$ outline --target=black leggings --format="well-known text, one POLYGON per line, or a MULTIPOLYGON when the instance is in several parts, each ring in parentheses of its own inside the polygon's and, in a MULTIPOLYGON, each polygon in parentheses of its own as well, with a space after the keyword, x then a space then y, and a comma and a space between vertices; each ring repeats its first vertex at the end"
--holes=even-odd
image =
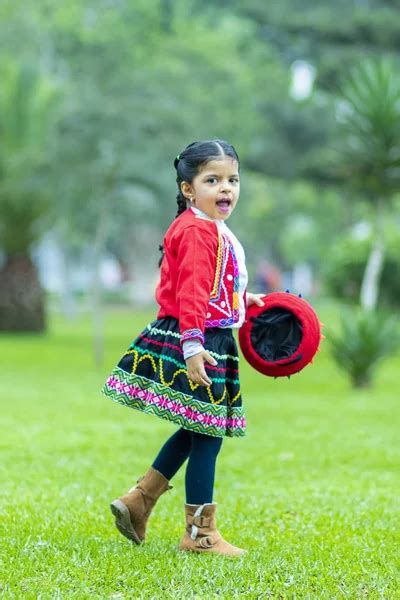
POLYGON ((189 431, 181 428, 167 440, 152 465, 154 469, 159 470, 169 481, 176 473, 185 461, 189 457, 185 478, 186 496, 186 504, 199 504, 212 503, 216 460, 222 444, 223 438, 209 436, 189 431))

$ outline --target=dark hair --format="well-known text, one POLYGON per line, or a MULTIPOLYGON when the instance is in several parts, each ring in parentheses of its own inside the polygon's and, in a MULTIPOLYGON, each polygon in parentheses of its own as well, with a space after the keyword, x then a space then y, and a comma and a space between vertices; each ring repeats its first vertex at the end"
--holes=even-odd
MULTIPOLYGON (((236 151, 234 147, 226 141, 218 139, 209 140, 194 142, 188 145, 174 160, 174 164, 177 174, 176 180, 178 188, 177 200, 178 210, 175 218, 185 211, 187 207, 187 200, 181 190, 181 183, 185 181, 191 184, 194 178, 199 172, 200 168, 209 162, 225 156, 231 157, 239 163, 239 159, 236 151)), ((160 267, 164 254, 163 247, 161 244, 159 248, 162 254, 159 263, 160 267)))

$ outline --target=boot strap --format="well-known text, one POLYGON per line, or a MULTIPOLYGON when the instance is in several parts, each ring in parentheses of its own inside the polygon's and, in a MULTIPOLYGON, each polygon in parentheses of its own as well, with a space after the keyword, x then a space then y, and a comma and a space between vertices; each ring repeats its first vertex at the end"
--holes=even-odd
POLYGON ((194 525, 200 528, 206 527, 210 527, 211 518, 201 515, 199 516, 188 516, 187 523, 190 526, 194 525))
POLYGON ((197 539, 197 535, 199 532, 199 527, 201 527, 201 525, 196 525, 195 520, 198 519, 202 519, 202 513, 204 509, 205 504, 199 504, 201 505, 196 508, 194 515, 189 515, 188 517, 188 521, 187 521, 190 528, 189 519, 190 517, 192 520, 191 527, 192 525, 192 530, 190 534, 190 536, 193 540, 197 539))

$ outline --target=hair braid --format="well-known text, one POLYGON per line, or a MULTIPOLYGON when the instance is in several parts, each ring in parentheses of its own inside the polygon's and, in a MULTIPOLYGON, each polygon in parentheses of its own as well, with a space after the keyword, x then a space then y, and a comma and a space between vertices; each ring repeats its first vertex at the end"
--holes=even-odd
POLYGON ((176 196, 177 200, 178 209, 175 219, 187 209, 187 200, 185 196, 183 194, 181 190, 179 190, 177 197, 176 196))
MULTIPOLYGON (((179 191, 177 197, 178 210, 175 218, 176 218, 186 210, 187 206, 187 200, 181 191, 179 191)), ((159 249, 161 253, 161 256, 159 260, 158 266, 160 267, 164 256, 164 250, 163 245, 159 245, 159 249)))

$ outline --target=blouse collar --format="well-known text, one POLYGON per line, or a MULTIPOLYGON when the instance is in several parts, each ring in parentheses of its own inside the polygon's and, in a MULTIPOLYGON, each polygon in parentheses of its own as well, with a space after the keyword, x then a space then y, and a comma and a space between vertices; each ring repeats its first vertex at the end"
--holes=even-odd
POLYGON ((194 206, 190 206, 190 208, 195 214, 204 219, 218 223, 223 223, 223 220, 211 218, 205 213, 196 207, 194 206))

